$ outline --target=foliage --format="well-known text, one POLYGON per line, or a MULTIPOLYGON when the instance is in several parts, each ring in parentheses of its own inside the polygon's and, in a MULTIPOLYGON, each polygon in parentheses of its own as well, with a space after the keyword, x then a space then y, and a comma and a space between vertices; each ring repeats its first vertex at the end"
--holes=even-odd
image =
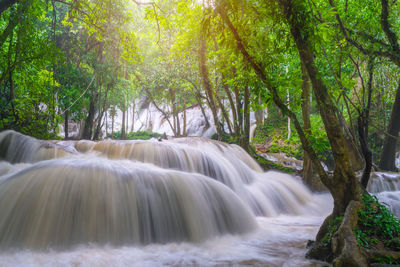
MULTIPOLYGON (((162 138, 163 136, 163 135, 158 133, 146 131, 139 131, 135 132, 130 132, 126 135, 125 139, 128 140, 148 140, 154 138, 162 138)), ((114 139, 121 139, 121 131, 116 131, 111 137, 111 133, 108 137, 114 139)))
POLYGON ((366 248, 370 248, 374 246, 374 244, 382 243, 386 248, 397 251, 400 251, 400 220, 393 215, 387 207, 379 203, 376 196, 365 194, 361 197, 364 203, 364 209, 359 212, 358 226, 353 231, 355 234, 359 245, 366 248))
POLYGON ((394 259, 389 256, 386 256, 382 257, 377 257, 373 259, 373 263, 377 263, 386 264, 396 265, 400 264, 400 260, 398 260, 394 259))

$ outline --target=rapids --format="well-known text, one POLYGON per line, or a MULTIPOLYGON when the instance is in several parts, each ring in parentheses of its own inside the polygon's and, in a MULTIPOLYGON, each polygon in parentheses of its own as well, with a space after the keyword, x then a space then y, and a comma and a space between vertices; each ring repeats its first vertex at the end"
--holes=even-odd
POLYGON ((332 201, 327 194, 319 195, 312 194, 297 178, 277 172, 263 172, 254 160, 239 147, 201 138, 182 138, 170 140, 128 141, 42 141, 11 131, 2 131, 0 135, 0 251, 0 265, 9 266, 75 265, 84 266, 226 266, 250 265, 255 266, 320 266, 304 258, 306 240, 314 238, 319 226, 332 209, 332 201))

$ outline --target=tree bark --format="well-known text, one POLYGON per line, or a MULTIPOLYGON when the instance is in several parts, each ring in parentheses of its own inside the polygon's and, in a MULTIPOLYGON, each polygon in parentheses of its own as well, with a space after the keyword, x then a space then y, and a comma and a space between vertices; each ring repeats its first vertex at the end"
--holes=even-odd
POLYGON ((218 136, 219 140, 222 136, 222 132, 219 123, 217 109, 215 103, 211 83, 209 79, 209 75, 207 66, 206 51, 207 50, 206 45, 206 41, 204 37, 204 36, 200 38, 199 59, 200 69, 200 73, 205 91, 209 100, 210 109, 211 109, 214 121, 218 136))
MULTIPOLYGON (((301 106, 302 110, 302 115, 304 131, 307 135, 311 135, 311 123, 310 119, 311 109, 311 103, 310 98, 311 94, 310 87, 310 81, 304 64, 301 64, 302 76, 302 96, 301 94, 302 102, 301 106)), ((311 160, 307 152, 304 150, 303 171, 302 169, 303 180, 307 185, 313 189, 316 186, 314 180, 312 164, 311 160)))
POLYGON ((183 131, 182 135, 185 136, 187 135, 186 130, 187 125, 186 122, 186 99, 184 96, 183 103, 183 131))
POLYGON ((134 132, 134 128, 135 116, 135 107, 136 109, 135 97, 132 102, 132 121, 131 128, 131 132, 134 132))
POLYGON ((232 134, 232 129, 231 125, 232 125, 231 121, 229 117, 229 114, 227 113, 225 108, 218 93, 218 91, 216 91, 215 94, 217 101, 218 104, 222 112, 222 114, 226 121, 228 128, 229 133, 232 134))
POLYGON ((234 89, 235 99, 236 103, 237 119, 237 129, 236 133, 240 140, 242 133, 243 135, 243 111, 242 104, 238 87, 235 86, 234 89))
POLYGON ((112 118, 112 122, 111 137, 113 140, 114 136, 114 126, 115 112, 114 112, 111 114, 112 118))
POLYGON ((243 135, 242 135, 240 143, 241 147, 247 151, 249 151, 249 143, 250 123, 250 105, 249 88, 247 84, 244 89, 245 89, 244 94, 244 128, 243 135))
POLYGON ((123 100, 124 102, 122 108, 122 117, 121 134, 120 139, 123 140, 125 139, 126 135, 125 121, 126 119, 126 110, 125 99, 123 100))
POLYGON ((396 171, 395 160, 396 149, 397 143, 397 139, 399 138, 400 126, 400 82, 397 90, 394 104, 392 109, 388 127, 386 132, 388 133, 385 137, 383 148, 380 160, 379 168, 383 170, 390 171, 396 171))
POLYGON ((228 87, 225 83, 224 81, 225 79, 224 75, 222 75, 222 82, 224 90, 227 95, 230 104, 233 120, 233 130, 235 135, 237 135, 239 134, 239 130, 237 112, 233 99, 230 91, 228 87))
POLYGON ((65 116, 64 119, 64 131, 65 135, 64 139, 66 139, 66 140, 70 137, 68 136, 69 134, 68 123, 69 117, 69 113, 68 108, 66 111, 65 109, 64 116, 65 116))
POLYGON ((87 140, 91 140, 92 139, 93 129, 94 120, 95 112, 95 108, 97 101, 97 93, 93 93, 91 98, 89 108, 88 115, 85 121, 84 126, 82 138, 87 140))

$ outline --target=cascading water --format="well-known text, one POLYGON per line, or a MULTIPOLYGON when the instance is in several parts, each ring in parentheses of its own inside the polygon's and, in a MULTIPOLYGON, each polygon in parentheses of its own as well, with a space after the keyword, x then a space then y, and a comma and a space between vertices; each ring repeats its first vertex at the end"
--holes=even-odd
POLYGON ((400 173, 389 173, 375 172, 377 173, 372 173, 369 181, 368 188, 367 186, 368 191, 376 195, 381 203, 384 203, 391 210, 393 214, 400 218, 400 173))
POLYGON ((309 266, 311 262, 303 258, 306 239, 313 239, 319 225, 331 209, 331 201, 327 195, 312 195, 301 183, 291 176, 275 172, 264 173, 251 157, 238 146, 197 138, 184 138, 160 141, 103 141, 98 143, 89 141, 40 141, 12 131, 5 131, 0 134, 0 192, 0 260, 7 265, 42 265, 43 261, 58 266, 61 258, 64 265, 104 265, 155 266, 166 265, 179 266, 250 265, 273 266, 309 266))

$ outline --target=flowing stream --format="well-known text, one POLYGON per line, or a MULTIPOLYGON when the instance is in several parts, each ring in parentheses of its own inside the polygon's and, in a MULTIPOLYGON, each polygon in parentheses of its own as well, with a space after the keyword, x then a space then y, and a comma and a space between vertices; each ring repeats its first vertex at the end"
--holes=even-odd
MULTIPOLYGON (((312 194, 296 177, 276 172, 263 172, 254 160, 238 146, 199 138, 182 138, 170 140, 128 141, 42 141, 11 131, 2 131, 0 138, 0 266, 326 266, 322 263, 304 259, 306 241, 314 238, 319 226, 332 209, 332 200, 328 194, 312 194)), ((370 186, 372 191, 380 196, 389 186, 386 178, 375 178, 370 186)), ((393 185, 391 194, 398 189, 393 185)))

